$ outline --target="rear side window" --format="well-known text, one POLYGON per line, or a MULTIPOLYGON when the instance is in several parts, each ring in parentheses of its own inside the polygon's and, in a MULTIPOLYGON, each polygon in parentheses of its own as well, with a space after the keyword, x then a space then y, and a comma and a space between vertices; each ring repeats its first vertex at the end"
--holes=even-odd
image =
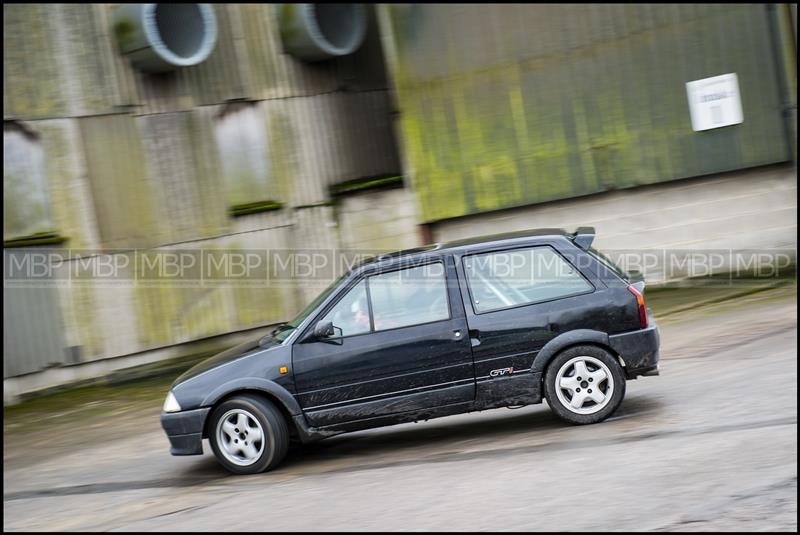
POLYGON ((488 253, 468 256, 463 259, 474 309, 478 313, 523 305, 590 292, 595 288, 572 266, 549 246, 538 246, 530 248, 488 253))

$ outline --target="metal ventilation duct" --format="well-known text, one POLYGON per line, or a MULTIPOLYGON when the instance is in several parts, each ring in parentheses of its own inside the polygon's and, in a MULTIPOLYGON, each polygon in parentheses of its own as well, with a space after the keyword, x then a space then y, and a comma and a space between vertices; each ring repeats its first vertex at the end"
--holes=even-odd
POLYGON ((173 70, 178 67, 197 65, 207 58, 215 46, 217 34, 216 16, 210 4, 121 4, 114 7, 113 16, 113 32, 121 52, 127 57, 137 69, 147 72, 163 72, 173 70))
POLYGON ((278 7, 279 11, 279 21, 281 37, 285 51, 302 60, 310 62, 324 60, 353 53, 360 47, 365 37, 367 21, 365 9, 362 4, 283 4, 278 7))

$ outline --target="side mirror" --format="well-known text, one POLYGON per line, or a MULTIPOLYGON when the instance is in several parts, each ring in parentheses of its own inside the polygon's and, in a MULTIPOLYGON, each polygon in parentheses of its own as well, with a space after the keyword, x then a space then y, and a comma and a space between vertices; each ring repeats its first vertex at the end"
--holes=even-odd
POLYGON ((318 322, 315 327, 314 332, 314 336, 319 339, 322 339, 333 336, 335 334, 335 330, 332 321, 323 321, 318 322))

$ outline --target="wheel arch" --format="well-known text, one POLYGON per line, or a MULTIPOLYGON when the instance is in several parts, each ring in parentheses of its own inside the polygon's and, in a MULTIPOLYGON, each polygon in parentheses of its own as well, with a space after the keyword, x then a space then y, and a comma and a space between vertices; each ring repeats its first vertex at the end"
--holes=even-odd
POLYGON ((608 334, 600 331, 585 329, 581 329, 561 334, 548 342, 539 352, 534 360, 532 367, 532 372, 539 374, 543 382, 549 364, 557 355, 564 351, 573 347, 587 345, 594 346, 604 350, 616 358, 622 367, 624 372, 627 368, 623 358, 612 348, 609 342, 608 334))
POLYGON ((203 402, 203 406, 210 407, 203 424, 202 437, 208 439, 208 424, 214 411, 219 405, 232 398, 246 394, 258 396, 268 400, 273 403, 285 419, 291 434, 295 436, 298 432, 294 416, 301 413, 299 405, 290 392, 275 382, 262 379, 253 378, 238 380, 221 386, 210 393, 203 402))

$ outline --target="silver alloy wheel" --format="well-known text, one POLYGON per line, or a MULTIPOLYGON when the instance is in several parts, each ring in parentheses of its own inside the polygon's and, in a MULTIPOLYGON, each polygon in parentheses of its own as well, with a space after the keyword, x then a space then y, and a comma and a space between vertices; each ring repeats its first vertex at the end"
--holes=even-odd
POLYGON ((591 356, 578 356, 566 362, 559 370, 556 376, 556 393, 559 400, 564 407, 572 412, 579 414, 593 414, 603 409, 611 400, 614 390, 614 382, 610 369, 601 361, 591 356))
POLYGON ((236 408, 228 411, 219 419, 216 428, 216 438, 221 452, 227 460, 239 466, 248 466, 256 462, 261 456, 264 450, 264 434, 261 424, 252 414, 245 410, 236 408))

